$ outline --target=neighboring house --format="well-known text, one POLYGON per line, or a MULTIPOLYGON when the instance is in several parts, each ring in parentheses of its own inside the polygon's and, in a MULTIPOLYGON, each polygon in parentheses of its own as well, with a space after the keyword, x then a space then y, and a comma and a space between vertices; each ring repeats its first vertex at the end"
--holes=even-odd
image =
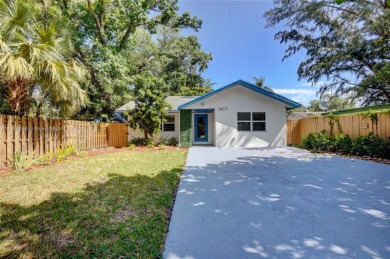
MULTIPOLYGON (((286 146, 286 110, 300 107, 300 104, 278 94, 266 90, 250 83, 240 80, 204 95, 200 96, 192 97, 169 96, 166 101, 171 105, 172 109, 168 111, 167 120, 162 126, 161 134, 167 137, 177 137, 181 146, 202 145, 213 145, 219 147, 228 147, 232 146, 251 147, 286 146)), ((134 102, 131 101, 115 111, 121 112, 130 110, 134 108, 134 102)), ((130 129, 129 134, 129 138, 138 137, 143 137, 142 131, 130 129)))
POLYGON ((325 112, 291 112, 291 113, 287 115, 287 120, 298 120, 303 119, 309 117, 317 116, 321 116, 325 114, 325 112))
POLYGON ((366 112, 370 110, 375 111, 381 111, 390 110, 390 104, 383 104, 385 105, 368 106, 364 107, 354 108, 349 109, 341 110, 334 112, 334 114, 343 115, 353 115, 359 113, 366 112))

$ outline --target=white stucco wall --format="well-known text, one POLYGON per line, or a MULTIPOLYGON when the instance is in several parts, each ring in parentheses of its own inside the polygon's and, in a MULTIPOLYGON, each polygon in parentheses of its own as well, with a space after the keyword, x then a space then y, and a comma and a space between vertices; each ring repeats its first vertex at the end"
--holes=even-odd
POLYGON ((213 142, 215 146, 222 147, 236 146, 245 147, 286 146, 286 115, 285 104, 276 100, 255 92, 247 88, 237 85, 187 107, 185 109, 214 109, 215 129, 211 131, 215 134, 213 142), (266 112, 266 131, 237 131, 237 112, 266 112), (227 107, 227 110, 220 110, 221 107, 227 107))
MULTIPOLYGON (((179 122, 180 116, 181 115, 177 112, 168 112, 167 116, 168 115, 174 115, 175 117, 175 131, 171 131, 167 132, 165 131, 161 131, 158 135, 154 136, 154 139, 156 142, 159 141, 159 136, 162 135, 167 139, 173 137, 177 138, 177 140, 179 140, 180 124, 180 120, 179 122)), ((144 137, 144 133, 138 129, 134 129, 130 127, 129 128, 129 133, 128 138, 129 142, 132 138, 136 137, 140 137, 142 138, 144 137)))

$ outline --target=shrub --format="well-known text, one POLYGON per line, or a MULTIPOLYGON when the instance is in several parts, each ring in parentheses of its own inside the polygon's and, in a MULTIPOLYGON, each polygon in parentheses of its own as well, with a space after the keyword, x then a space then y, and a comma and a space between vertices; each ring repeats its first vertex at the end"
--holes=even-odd
POLYGON ((350 135, 337 134, 332 138, 331 149, 332 151, 341 153, 345 154, 349 154, 351 153, 352 139, 348 136, 350 135))
POLYGON ((176 146, 178 145, 178 141, 176 137, 172 137, 167 140, 167 144, 170 146, 176 146))
POLYGON ((12 157, 13 158, 9 159, 10 165, 14 172, 19 172, 23 171, 27 169, 33 165, 35 161, 34 160, 34 155, 35 151, 32 153, 28 155, 23 152, 16 151, 12 157))
POLYGON ((339 152, 346 155, 367 156, 379 158, 390 158, 390 140, 385 140, 376 135, 371 132, 365 136, 360 136, 353 140, 347 135, 337 134, 332 138, 325 135, 323 131, 320 133, 311 133, 306 136, 302 141, 302 147, 314 151, 328 151, 339 152))
POLYGON ((128 148, 131 150, 134 150, 136 147, 136 145, 134 144, 129 144, 128 148))
POLYGON ((389 141, 387 141, 381 138, 377 135, 374 135, 372 131, 368 135, 364 136, 360 136, 354 140, 351 149, 351 155, 363 156, 380 157, 384 157, 382 158, 388 157, 389 153, 389 141))
POLYGON ((154 140, 150 138, 133 138, 130 142, 130 144, 134 144, 136 146, 149 146, 151 143, 154 147, 154 140))
POLYGON ((155 146, 153 142, 151 142, 147 144, 147 147, 152 149, 153 147, 154 149, 154 145, 155 146))
POLYGON ((51 155, 56 158, 56 162, 60 162, 62 160, 67 160, 69 156, 77 154, 76 150, 75 149, 72 145, 67 145, 64 149, 58 148, 54 154, 52 153, 48 153, 51 155))
POLYGON ((164 144, 160 144, 159 146, 159 150, 165 150, 166 149, 166 145, 164 144))
POLYGON ((330 148, 331 139, 323 132, 319 132, 321 133, 309 133, 302 141, 302 146, 306 149, 312 150, 315 151, 328 151, 330 148))

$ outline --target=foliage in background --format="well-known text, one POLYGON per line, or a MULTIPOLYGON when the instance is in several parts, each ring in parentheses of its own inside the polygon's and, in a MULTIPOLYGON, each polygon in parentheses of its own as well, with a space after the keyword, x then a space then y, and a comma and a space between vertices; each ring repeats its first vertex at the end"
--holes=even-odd
POLYGON ((160 132, 162 124, 166 114, 166 109, 168 105, 165 100, 167 96, 167 88, 164 81, 149 73, 136 77, 135 84, 134 97, 135 108, 129 113, 130 117, 130 125, 132 128, 141 130, 144 134, 145 140, 150 136, 152 137, 160 132))
POLYGON ((369 109, 371 110, 364 112, 360 113, 360 114, 363 118, 370 119, 372 124, 373 132, 374 130, 375 129, 378 134, 378 111, 373 110, 369 109))
POLYGON ((146 146, 151 145, 155 146, 153 145, 155 144, 153 139, 149 138, 140 138, 136 137, 132 139, 131 140, 129 146, 130 150, 132 146, 132 145, 137 146, 146 146))
POLYGON ((324 94, 321 100, 314 100, 310 101, 310 104, 307 109, 310 111, 318 112, 322 112, 325 110, 323 110, 319 107, 321 102, 321 101, 325 101, 329 103, 329 108, 328 110, 332 111, 336 111, 353 108, 355 107, 355 102, 347 99, 348 98, 344 98, 330 95, 331 94, 324 94))
POLYGON ((271 92, 274 92, 273 89, 265 84, 265 78, 263 77, 252 77, 254 80, 255 81, 255 85, 271 92))
MULTIPOLYGON (((31 112, 39 116, 44 104, 50 104, 51 109, 58 115, 68 116, 87 104, 87 97, 81 85, 86 79, 86 72, 83 66, 75 59, 72 45, 68 34, 68 30, 60 25, 60 17, 49 16, 50 10, 42 2, 15 0, 6 1, 0 0, 0 84, 3 92, 0 98, 4 98, 0 104, 7 100, 8 108, 5 112, 18 115, 27 115, 31 112)), ((4 113, 5 105, 1 105, 4 113)))
POLYGON ((134 77, 150 73, 166 82, 173 89, 168 89, 169 93, 193 95, 200 91, 208 91, 208 82, 201 77, 201 73, 207 68, 207 64, 212 55, 200 51, 200 44, 194 36, 185 37, 178 34, 182 28, 191 28, 197 30, 201 27, 201 21, 187 13, 178 14, 177 0, 163 0, 145 1, 115 0, 57 1, 51 0, 51 5, 58 7, 65 22, 70 29, 77 54, 77 58, 88 68, 91 80, 87 90, 91 104, 79 111, 75 117, 81 119, 94 119, 98 117, 109 120, 115 109, 130 100, 131 96, 137 97, 134 91, 134 77))
POLYGON ((330 136, 333 136, 334 130, 334 128, 335 124, 336 124, 338 128, 338 132, 340 133, 342 132, 342 128, 340 122, 340 115, 332 114, 334 113, 330 113, 325 116, 329 121, 328 122, 330 129, 330 136))
POLYGON ((355 139, 351 139, 348 135, 337 134, 333 137, 328 136, 323 132, 318 133, 309 133, 302 141, 302 147, 311 150, 315 152, 335 152, 347 155, 368 156, 378 158, 383 158, 390 159, 390 140, 385 140, 376 135, 371 132, 365 136, 360 136, 355 139))
POLYGON ((130 100, 134 93, 134 78, 150 73, 163 80, 168 87, 167 92, 172 95, 197 95, 210 91, 212 83, 201 76, 211 58, 211 54, 203 52, 200 44, 195 36, 181 36, 180 31, 184 28, 200 29, 201 21, 187 13, 178 14, 177 0, 138 1, 122 0, 87 0, 83 1, 73 0, 66 1, 50 0, 1 0, 0 9, 0 46, 1 63, 0 80, 0 109, 1 113, 26 114, 47 117, 66 117, 72 115, 75 119, 93 120, 98 118, 108 121, 112 119, 114 110, 130 100), (19 68, 12 71, 6 68, 19 68))
POLYGON ((328 81, 319 90, 322 95, 332 90, 338 96, 346 95, 353 99, 361 99, 364 105, 386 103, 390 102, 390 6, 389 1, 367 1, 363 0, 349 1, 339 1, 339 5, 332 1, 319 0, 311 1, 299 0, 295 1, 274 0, 274 7, 265 14, 267 21, 267 27, 272 27, 285 22, 288 29, 280 31, 274 37, 282 43, 289 44, 286 50, 284 60, 300 51, 305 51, 307 57, 300 65, 298 69, 298 75, 300 79, 305 78, 313 84, 317 83, 321 80, 328 81))

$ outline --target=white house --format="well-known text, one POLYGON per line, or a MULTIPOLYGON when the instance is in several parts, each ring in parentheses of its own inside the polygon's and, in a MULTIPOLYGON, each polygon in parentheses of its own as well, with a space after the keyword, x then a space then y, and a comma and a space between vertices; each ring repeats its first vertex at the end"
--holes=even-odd
MULTIPOLYGON (((211 145, 219 147, 228 147, 232 146, 251 147, 286 146, 286 110, 300 107, 300 104, 278 94, 274 93, 242 80, 239 80, 231 84, 201 96, 192 97, 184 96, 169 96, 166 101, 172 106, 172 110, 168 110, 167 121, 163 124, 161 133, 166 137, 177 137, 181 146, 202 145, 211 145)), ((130 110, 134 108, 134 102, 131 101, 115 111, 121 112, 130 110)), ((138 137, 143 137, 142 131, 130 129, 129 134, 129 138, 138 137)))

